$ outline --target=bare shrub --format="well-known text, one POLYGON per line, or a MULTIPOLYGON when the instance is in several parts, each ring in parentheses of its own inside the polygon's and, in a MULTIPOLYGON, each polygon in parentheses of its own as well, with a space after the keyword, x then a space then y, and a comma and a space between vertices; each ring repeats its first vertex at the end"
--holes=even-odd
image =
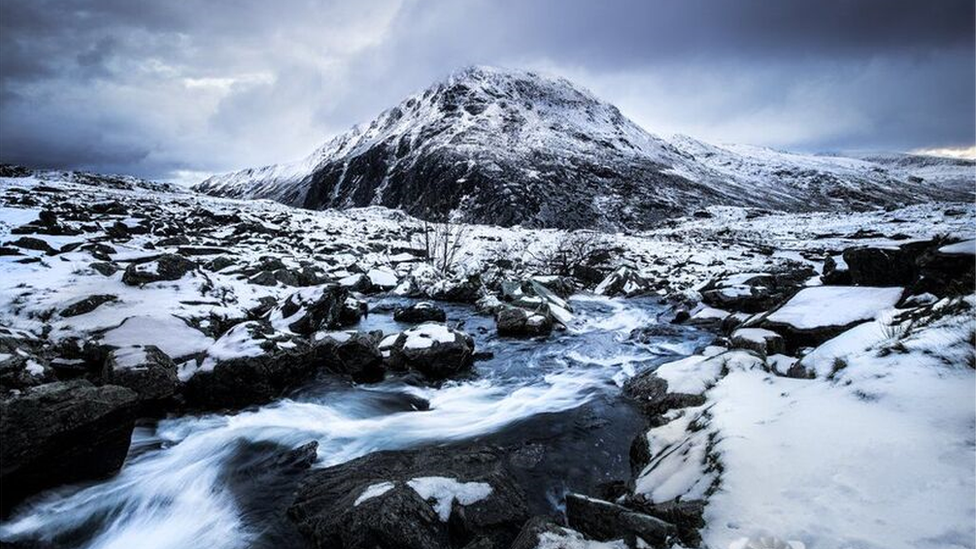
POLYGON ((448 274, 454 271, 460 251, 466 239, 467 233, 467 227, 462 224, 446 221, 440 223, 423 220, 414 236, 415 244, 419 249, 423 250, 426 261, 433 266, 435 270, 442 274, 448 274))
POLYGON ((594 266, 598 261, 600 253, 606 251, 609 246, 603 234, 587 231, 577 231, 572 233, 567 233, 553 245, 529 251, 530 263, 542 273, 563 276, 572 276, 576 268, 581 265, 594 266))

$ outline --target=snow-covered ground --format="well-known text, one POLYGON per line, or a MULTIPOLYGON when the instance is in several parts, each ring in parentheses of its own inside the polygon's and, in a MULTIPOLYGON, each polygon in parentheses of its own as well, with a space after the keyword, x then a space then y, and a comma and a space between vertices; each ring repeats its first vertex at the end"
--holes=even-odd
MULTIPOLYGON (((804 289, 793 306, 776 313, 804 326, 837 315, 836 326, 865 321, 801 357, 768 356, 712 345, 697 356, 658 368, 672 392, 704 395, 705 404, 668 412, 669 422, 647 433, 653 459, 636 481, 637 491, 658 502, 680 496, 706 499, 704 539, 710 549, 724 549, 746 538, 765 535, 801 542, 808 548, 973 548, 976 511, 976 400, 973 362, 974 298, 967 297, 914 308, 914 319, 895 320, 895 289, 804 289), (794 379, 782 375, 798 358, 813 379, 794 379), (840 301, 832 308, 822 309, 824 293, 840 301)), ((78 234, 30 235, 52 247, 53 252, 14 246, 21 255, 0 255, 0 325, 56 341, 76 337, 120 345, 153 344, 183 363, 186 376, 207 365, 205 357, 247 352, 246 344, 217 328, 223 322, 243 319, 267 297, 282 300, 298 288, 263 278, 315 271, 321 279, 344 280, 361 273, 375 285, 431 295, 478 272, 486 285, 495 278, 550 274, 535 259, 567 238, 566 231, 466 225, 454 275, 444 278, 411 253, 420 222, 400 212, 377 207, 339 211, 304 211, 272 202, 220 199, 172 189, 92 187, 69 179, 0 178, 0 241, 6 249, 21 236, 10 232, 53 206, 79 212, 78 220, 63 215, 59 222, 78 234), (133 286, 122 282, 126 265, 188 246, 199 266, 178 279, 133 286), (64 310, 95 294, 115 297, 82 314, 63 315, 64 310), (119 202, 118 212, 92 216, 95 205, 119 202), (87 244, 110 245, 96 261, 87 244), (114 263, 120 270, 103 275, 97 263, 114 263), (112 237, 120 223, 132 231, 127 237, 112 237), (499 257, 511 261, 510 267, 498 267, 499 257), (165 241, 183 235, 188 241, 165 241)), ((692 300, 710 279, 738 273, 761 273, 795 262, 821 270, 824 259, 856 244, 888 246, 945 234, 964 242, 948 246, 950 253, 970 253, 976 232, 976 205, 931 203, 886 212, 784 214, 729 207, 710 207, 708 217, 681 218, 652 231, 600 235, 601 245, 614 250, 607 270, 626 266, 648 279, 661 297, 692 300)), ((474 501, 484 489, 436 479, 420 479, 414 488, 444 503, 474 501)), ((563 540, 552 534, 539 546, 618 546, 591 544, 569 531, 563 540)), ((444 335, 430 328, 409 345, 426 345, 444 335)), ((698 306, 699 317, 726 313, 698 306)), ((31 364, 31 374, 44 376, 44 366, 31 364)), ((362 498, 382 494, 381 484, 362 498)), ((630 319, 608 319, 629 326, 630 319)))

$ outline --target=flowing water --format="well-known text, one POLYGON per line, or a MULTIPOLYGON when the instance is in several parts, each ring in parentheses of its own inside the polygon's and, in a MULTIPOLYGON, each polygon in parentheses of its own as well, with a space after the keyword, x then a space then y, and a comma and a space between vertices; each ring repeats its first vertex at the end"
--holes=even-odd
MULTIPOLYGON (((533 512, 546 512, 557 508, 566 489, 586 491, 605 481, 628 479, 628 445, 642 427, 642 419, 620 395, 620 384, 637 371, 694 351, 708 336, 691 328, 642 344, 627 339, 631 329, 654 324, 666 308, 653 300, 618 300, 577 295, 571 302, 577 315, 570 329, 542 341, 497 338, 492 319, 461 306, 446 305, 449 321, 463 320, 463 329, 475 337, 478 350, 494 353, 490 359, 479 361, 469 376, 436 387, 416 386, 401 377, 370 385, 355 385, 325 376, 273 403, 235 413, 174 417, 136 427, 128 459, 120 472, 109 480, 51 490, 24 503, 0 529, 0 539, 35 546, 117 548, 226 548, 294 545, 296 533, 282 516, 301 474, 281 465, 282 452, 313 440, 319 442, 316 468, 338 464, 375 451, 476 440, 524 449, 534 464, 520 475, 533 512)), ((358 328, 391 332, 406 328, 392 321, 389 313, 372 313, 358 328)), ((373 307, 386 310, 405 300, 385 299, 373 307)))

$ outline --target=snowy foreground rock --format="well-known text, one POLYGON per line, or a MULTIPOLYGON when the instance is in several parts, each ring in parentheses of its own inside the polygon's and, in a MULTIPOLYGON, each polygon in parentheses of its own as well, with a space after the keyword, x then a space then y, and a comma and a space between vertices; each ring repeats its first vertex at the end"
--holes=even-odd
MULTIPOLYGON (((452 403, 476 409, 487 393, 476 361, 505 345, 532 350, 598 324, 636 352, 607 386, 630 397, 649 426, 635 438, 629 454, 632 476, 586 490, 573 486, 552 494, 527 494, 539 448, 488 446, 449 435, 450 444, 384 452, 383 439, 340 462, 316 453, 315 432, 332 414, 296 428, 270 467, 246 466, 230 475, 258 477, 281 469, 299 479, 297 494, 268 496, 296 530, 294 539, 319 547, 517 548, 728 547, 906 548, 972 547, 974 471, 974 235, 973 204, 934 204, 852 213, 777 214, 752 208, 710 208, 637 234, 600 234, 468 225, 450 269, 439 269, 417 246, 423 224, 401 212, 379 208, 312 212, 272 203, 218 199, 142 181, 30 173, 0 179, 0 425, 3 436, 3 514, 43 489, 103 478, 123 466, 137 419, 186 414, 235 427, 253 420, 252 406, 268 403, 275 418, 261 432, 292 428, 285 410, 294 394, 311 383, 358 388, 383 403, 391 386, 406 392, 410 400, 389 405, 420 416, 447 404, 429 395, 474 379, 452 403), (661 334, 700 333, 695 349, 657 346, 661 334), (648 300, 662 304, 660 316, 630 316, 616 306, 648 300), (566 511, 558 516, 529 516, 530 495, 566 511), (598 301, 607 318, 583 317, 580 304, 598 301), (579 265, 565 265, 561 258, 582 241, 579 265), (459 319, 457 302, 476 313, 459 319)), ((249 450, 237 435, 214 442, 207 455, 233 448, 246 463, 249 450)), ((532 405, 545 391, 527 385, 501 412, 532 405)), ((607 455, 584 456, 598 469, 607 455)), ((356 428, 388 421, 367 417, 356 428)), ((619 436, 610 421, 597 427, 619 436)), ((0 541, 13 531, 0 522, 0 541)))

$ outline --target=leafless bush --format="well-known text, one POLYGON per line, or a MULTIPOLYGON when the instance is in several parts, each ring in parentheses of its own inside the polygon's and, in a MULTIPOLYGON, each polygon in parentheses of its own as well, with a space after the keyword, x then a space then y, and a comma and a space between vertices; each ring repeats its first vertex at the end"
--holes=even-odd
POLYGON ((529 251, 530 261, 541 273, 563 276, 572 276, 576 268, 581 265, 593 266, 598 261, 600 253, 606 251, 608 246, 605 238, 599 233, 584 231, 579 231, 568 233, 553 245, 529 251))
POLYGON ((424 252, 426 261, 442 274, 448 274, 454 270, 459 254, 467 235, 467 229, 465 225, 448 221, 441 223, 424 220, 415 235, 416 246, 424 252))

